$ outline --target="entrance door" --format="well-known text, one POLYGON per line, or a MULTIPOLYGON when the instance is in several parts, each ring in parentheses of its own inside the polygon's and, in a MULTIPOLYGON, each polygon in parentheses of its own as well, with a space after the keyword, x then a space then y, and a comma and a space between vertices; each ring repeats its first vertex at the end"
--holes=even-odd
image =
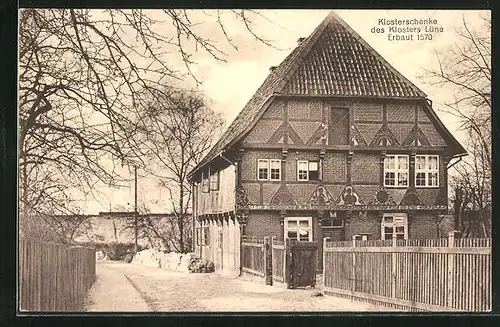
POLYGON ((295 241, 291 243, 291 262, 289 271, 290 275, 288 279, 288 288, 293 288, 303 286, 310 286, 314 287, 316 283, 316 271, 318 255, 318 243, 316 242, 295 241))

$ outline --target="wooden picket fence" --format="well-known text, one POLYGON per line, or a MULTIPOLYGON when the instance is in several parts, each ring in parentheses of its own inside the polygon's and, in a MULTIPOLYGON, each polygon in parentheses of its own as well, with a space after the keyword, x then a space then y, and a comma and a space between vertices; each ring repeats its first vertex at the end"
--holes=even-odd
POLYGON ((329 242, 325 239, 323 245, 323 280, 325 293, 411 311, 490 311, 492 298, 491 287, 491 239, 457 239, 451 233, 449 238, 430 240, 389 240, 329 242))
POLYGON ((20 311, 41 312, 77 312, 82 310, 83 302, 96 277, 96 266, 95 249, 80 247, 66 247, 62 245, 44 243, 24 238, 20 238, 19 261, 20 266, 19 277, 19 283, 20 311))

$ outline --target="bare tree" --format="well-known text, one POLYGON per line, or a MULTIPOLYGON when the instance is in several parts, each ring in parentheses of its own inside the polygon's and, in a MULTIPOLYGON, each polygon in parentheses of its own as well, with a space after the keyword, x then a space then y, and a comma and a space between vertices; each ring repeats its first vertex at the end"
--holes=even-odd
POLYGON ((146 109, 147 113, 142 120, 146 132, 142 143, 144 147, 148 164, 145 167, 149 174, 158 178, 160 186, 168 191, 170 201, 175 218, 179 251, 184 252, 189 251, 192 238, 191 217, 190 213, 192 194, 190 185, 187 180, 187 176, 190 171, 202 158, 215 142, 222 131, 224 121, 221 116, 208 106, 205 98, 200 93, 183 91, 172 93, 163 99, 155 100, 146 109))
POLYGON ((483 26, 478 29, 473 29, 464 16, 462 27, 457 31, 458 41, 452 46, 437 54, 439 67, 434 70, 427 70, 423 80, 433 86, 446 87, 454 91, 454 100, 446 103, 444 111, 458 118, 460 123, 459 128, 465 132, 467 136, 465 146, 470 155, 454 167, 454 171, 450 183, 455 193, 452 197, 459 227, 463 231, 465 236, 470 235, 470 227, 472 220, 476 219, 482 227, 483 236, 490 236, 491 216, 491 21, 490 17, 482 16, 483 26))
MULTIPOLYGON (((196 51, 206 51, 216 60, 225 60, 226 52, 192 20, 193 12, 172 9, 153 12, 141 10, 33 9, 24 9, 19 12, 19 139, 20 203, 21 217, 29 223, 28 216, 47 214, 76 214, 79 206, 75 193, 85 197, 98 195, 96 185, 121 186, 123 179, 117 168, 123 162, 141 164, 140 146, 136 143, 142 107, 160 95, 165 97, 165 85, 172 85, 172 81, 181 81, 191 74, 191 66, 195 61, 191 55, 196 51), (176 60, 184 64, 187 72, 183 73, 170 64, 176 60)), ((259 14, 251 11, 217 11, 204 15, 220 28, 229 43, 234 46, 223 20, 223 15, 232 14, 260 41, 267 42, 256 35, 250 18, 259 14)))

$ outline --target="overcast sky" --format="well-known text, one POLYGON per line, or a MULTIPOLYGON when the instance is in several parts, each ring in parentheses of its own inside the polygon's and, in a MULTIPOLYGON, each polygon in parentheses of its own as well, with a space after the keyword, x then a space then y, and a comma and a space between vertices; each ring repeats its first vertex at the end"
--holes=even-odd
MULTIPOLYGON (((239 23, 228 14, 224 23, 230 37, 238 48, 238 51, 232 48, 218 28, 217 23, 199 11, 191 14, 201 23, 200 28, 205 33, 213 33, 213 37, 227 54, 226 62, 216 61, 209 54, 201 52, 195 54, 194 58, 197 63, 193 68, 193 72, 202 83, 197 87, 210 98, 215 109, 221 112, 229 125, 263 81, 269 72, 269 67, 279 65, 297 44, 297 38, 309 36, 330 11, 323 10, 265 10, 260 12, 270 21, 254 16, 254 29, 257 35, 272 42, 276 48, 269 47, 259 42, 239 23)), ((450 131, 455 134, 459 141, 463 141, 463 135, 457 132, 456 120, 440 111, 442 103, 453 100, 453 94, 446 90, 429 87, 419 79, 425 69, 435 68, 437 64, 435 51, 446 48, 457 41, 455 29, 461 27, 464 16, 471 29, 480 29, 482 22, 480 15, 490 14, 484 11, 372 10, 339 10, 335 12, 343 19, 369 44, 396 69, 425 92, 433 102, 436 111, 450 131), (415 19, 434 19, 438 23, 429 25, 437 28, 440 32, 431 32, 432 40, 420 40, 403 41, 389 40, 388 26, 381 25, 380 19, 415 19), (385 28, 385 33, 372 33, 372 27, 385 28)), ((86 213, 94 213, 111 208, 115 210, 131 207, 126 203, 133 203, 133 183, 131 187, 118 190, 105 190, 111 200, 94 201, 90 199, 81 205, 86 213)), ((142 179, 139 182, 139 202, 146 202, 151 211, 162 212, 169 210, 166 192, 156 187, 154 181, 142 179)), ((187 81, 184 85, 194 85, 193 80, 187 81)), ((182 70, 182 65, 177 63, 182 70)))

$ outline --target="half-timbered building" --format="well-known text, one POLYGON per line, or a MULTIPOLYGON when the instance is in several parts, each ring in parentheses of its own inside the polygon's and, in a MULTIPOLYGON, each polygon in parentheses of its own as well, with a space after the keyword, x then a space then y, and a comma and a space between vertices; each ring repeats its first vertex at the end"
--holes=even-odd
POLYGON ((230 273, 238 273, 241 236, 289 238, 301 241, 316 241, 326 237, 336 240, 347 240, 356 235, 363 239, 407 238, 433 238, 446 235, 455 226, 446 217, 448 198, 447 171, 456 158, 466 155, 466 151, 445 127, 432 109, 432 103, 423 92, 396 70, 340 18, 332 11, 308 38, 300 38, 296 47, 279 66, 271 68, 268 76, 210 152, 190 174, 193 190, 193 212, 195 219, 195 248, 198 255, 214 262, 217 269, 230 273))

